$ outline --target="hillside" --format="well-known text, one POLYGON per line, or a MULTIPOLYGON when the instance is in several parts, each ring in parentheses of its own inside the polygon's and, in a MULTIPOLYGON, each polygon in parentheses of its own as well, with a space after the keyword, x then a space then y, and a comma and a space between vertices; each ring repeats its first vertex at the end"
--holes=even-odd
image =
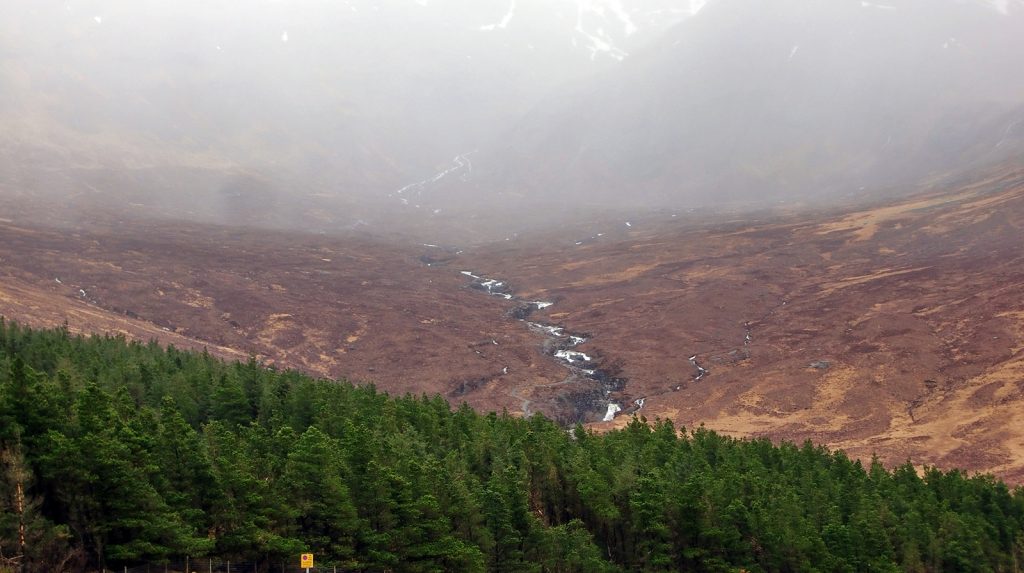
POLYGON ((363 0, 256 3, 242 7, 224 1, 128 2, 109 0, 57 3, 11 0, 0 25, 0 122, 0 195, 20 193, 36 199, 74 200, 69 210, 93 207, 116 210, 133 203, 135 216, 178 218, 217 223, 308 229, 312 224, 337 231, 359 223, 431 218, 387 195, 449 166, 453 157, 472 153, 518 119, 552 88, 618 66, 622 59, 655 41, 668 28, 692 14, 668 0, 624 7, 618 0, 480 0, 470 3, 447 0, 363 0))
POLYGON ((514 414, 541 412, 563 422, 600 422, 614 407, 622 409, 613 425, 623 424, 642 398, 641 414, 690 426, 701 423, 732 435, 815 440, 867 460, 875 452, 889 465, 906 460, 992 472, 1019 484, 1024 466, 1017 382, 1022 348, 1019 235, 1024 222, 1024 172, 1010 165, 947 181, 904 202, 875 202, 828 212, 782 210, 737 218, 700 212, 640 216, 631 221, 596 219, 557 232, 466 249, 421 245, 397 235, 390 240, 249 230, 193 224, 111 220, 74 227, 30 227, 24 218, 0 223, 0 314, 38 327, 66 323, 73 332, 119 332, 231 357, 255 355, 263 362, 326 376, 374 382, 388 391, 439 394, 482 410, 506 408, 514 414), (515 300, 486 295, 485 280, 505 281, 515 300), (526 322, 516 309, 533 309, 526 322))
POLYGON ((286 571, 298 552, 314 551, 320 566, 368 572, 863 571, 1017 571, 1024 552, 1024 0, 61 0, 0 0, 0 530, 0 572, 191 571, 286 571))
POLYGON ((447 0, 370 0, 259 3, 237 14, 220 2, 126 3, 112 0, 54 5, 19 0, 0 28, 0 197, 50 202, 69 216, 91 209, 124 211, 126 216, 328 232, 405 230, 431 242, 494 239, 573 221, 618 208, 767 207, 781 200, 822 202, 896 192, 927 178, 996 163, 1024 152, 1024 81, 1020 76, 1024 6, 1019 2, 896 0, 890 3, 741 0, 623 3, 618 0, 483 0, 469 4, 447 0))
POLYGON ((419 258, 424 248, 350 236, 329 236, 150 221, 131 223, 113 220, 74 228, 33 228, 0 220, 0 314, 41 328, 65 323, 72 332, 121 332, 143 342, 152 338, 184 348, 205 348, 226 359, 254 355, 266 364, 299 369, 312 374, 376 382, 392 392, 439 393, 459 399, 459 388, 476 388, 488 381, 500 381, 465 398, 483 410, 517 406, 520 401, 508 394, 542 379, 560 379, 563 370, 543 355, 536 343, 536 335, 504 320, 504 306, 469 289, 465 277, 426 266, 419 258))
POLYGON ((568 214, 604 207, 731 207, 739 205, 770 206, 780 200, 823 203, 884 192, 891 194, 926 177, 969 169, 1017 156, 1024 150, 1024 39, 1024 5, 1011 1, 998 11, 985 1, 905 0, 886 2, 787 0, 718 0, 667 32, 656 44, 605 73, 553 92, 496 140, 489 141, 474 158, 474 183, 433 188, 426 203, 447 209, 474 205, 473 197, 486 196, 505 209, 554 210, 568 214))
POLYGON ((642 414, 688 425, 700 423, 731 434, 820 441, 865 458, 876 452, 889 463, 915 461, 991 471, 1019 483, 1024 477, 1024 423, 1018 416, 1023 396, 1020 381, 1024 344, 1021 301, 1024 280, 1019 237, 1024 224, 1024 170, 1012 166, 977 173, 904 201, 818 214, 743 216, 731 222, 702 222, 695 212, 630 222, 610 221, 580 229, 575 237, 549 237, 513 247, 469 254, 470 266, 493 277, 508 278, 524 297, 559 301, 542 319, 593 336, 581 349, 614 360, 629 381, 617 402, 628 412, 643 398, 642 414))

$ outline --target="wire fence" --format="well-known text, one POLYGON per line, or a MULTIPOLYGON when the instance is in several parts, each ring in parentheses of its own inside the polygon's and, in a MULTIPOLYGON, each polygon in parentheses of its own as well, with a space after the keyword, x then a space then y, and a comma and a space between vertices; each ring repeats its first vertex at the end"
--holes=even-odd
MULTIPOLYGON (((307 569, 299 567, 298 556, 292 563, 283 562, 251 561, 234 561, 211 558, 186 558, 181 560, 158 564, 154 563, 131 566, 111 567, 106 568, 102 573, 305 573, 307 569)), ((308 569, 312 573, 340 573, 354 571, 338 565, 320 563, 315 567, 308 569)))

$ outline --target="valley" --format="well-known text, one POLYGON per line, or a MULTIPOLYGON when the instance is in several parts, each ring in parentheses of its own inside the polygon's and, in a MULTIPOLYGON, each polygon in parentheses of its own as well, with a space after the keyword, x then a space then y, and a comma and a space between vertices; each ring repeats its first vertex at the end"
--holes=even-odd
POLYGON ((254 2, 11 1, 0 26, 0 571, 285 571, 315 555, 318 568, 352 571, 1011 571, 1024 561, 1024 36, 1024 0, 475 0, 273 0, 254 2))
POLYGON ((89 223, 57 222, 34 226, 22 218, 0 221, 0 315, 34 326, 67 325, 74 333, 112 332, 244 360, 251 355, 268 365, 374 384, 390 393, 440 394, 453 403, 520 414, 543 413, 567 425, 580 420, 599 430, 622 426, 635 414, 731 434, 823 443, 866 460, 876 453, 888 465, 906 461, 992 472, 1016 484, 1024 480, 1024 422, 1019 415, 1024 335, 1020 235, 1024 222, 1024 170, 1008 165, 976 173, 899 201, 825 211, 779 210, 733 220, 685 212, 589 220, 549 233, 462 247, 440 246, 410 237, 300 233, 139 219, 91 218, 89 223))
MULTIPOLYGON (((1020 235, 1024 205, 1024 170, 1006 167, 950 190, 934 191, 903 202, 849 212, 758 222, 710 223, 683 230, 666 222, 633 223, 625 238, 577 245, 548 238, 528 248, 488 253, 489 260, 500 260, 502 276, 514 276, 525 296, 560 301, 547 317, 570 329, 595 333, 583 350, 615 358, 626 381, 623 403, 644 399, 641 414, 690 426, 701 424, 724 433, 830 444, 865 460, 877 453, 888 465, 905 461, 986 470, 1018 483, 1023 475, 1024 427, 1015 412, 1022 398, 1020 306, 1022 287, 1020 235)), ((621 416, 609 425, 622 426, 629 416, 621 416)))

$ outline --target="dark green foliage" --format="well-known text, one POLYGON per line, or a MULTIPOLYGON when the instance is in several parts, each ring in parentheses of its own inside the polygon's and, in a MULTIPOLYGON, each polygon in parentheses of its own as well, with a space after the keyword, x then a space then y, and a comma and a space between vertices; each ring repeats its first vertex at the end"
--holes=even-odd
POLYGON ((632 421, 625 429, 598 436, 579 427, 570 432, 539 416, 524 420, 497 414, 480 415, 463 406, 453 411, 441 398, 391 397, 374 389, 261 368, 254 362, 226 364, 206 355, 104 337, 72 337, 65 330, 35 331, 0 322, 0 556, 18 554, 17 523, 26 523, 26 559, 36 571, 158 562, 183 555, 214 555, 267 563, 294 560, 299 551, 315 551, 318 561, 357 571, 512 571, 535 572, 660 571, 1014 571, 1024 560, 1024 494, 988 477, 904 465, 890 472, 874 462, 868 467, 820 447, 729 439, 705 430, 681 431, 666 422, 632 421), (19 513, 14 490, 19 483, 27 495, 19 513))

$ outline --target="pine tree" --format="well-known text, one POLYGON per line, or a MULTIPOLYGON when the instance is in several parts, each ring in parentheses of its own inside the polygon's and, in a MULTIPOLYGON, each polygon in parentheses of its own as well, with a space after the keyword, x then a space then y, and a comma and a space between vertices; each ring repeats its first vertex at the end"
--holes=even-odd
POLYGON ((195 542, 188 529, 160 496, 150 479, 154 469, 151 453, 131 447, 141 438, 115 411, 111 397, 94 384, 89 384, 81 393, 76 403, 74 418, 66 435, 52 430, 47 435, 48 444, 43 459, 44 475, 56 484, 55 491, 67 509, 68 523, 93 551, 93 558, 102 566, 108 561, 136 560, 145 558, 160 559, 191 547, 195 542))
POLYGON ((313 425, 295 442, 292 451, 288 454, 281 487, 286 502, 297 514, 296 526, 309 549, 334 561, 354 564, 356 537, 361 526, 344 477, 347 473, 340 451, 340 445, 313 425))
POLYGON ((205 555, 213 549, 214 543, 204 535, 211 525, 210 513, 211 503, 217 493, 216 486, 211 466, 199 434, 185 422, 172 398, 166 396, 162 402, 155 447, 155 456, 160 468, 157 482, 157 487, 170 509, 176 513, 194 540, 201 541, 186 548, 185 554, 195 556, 205 555))

